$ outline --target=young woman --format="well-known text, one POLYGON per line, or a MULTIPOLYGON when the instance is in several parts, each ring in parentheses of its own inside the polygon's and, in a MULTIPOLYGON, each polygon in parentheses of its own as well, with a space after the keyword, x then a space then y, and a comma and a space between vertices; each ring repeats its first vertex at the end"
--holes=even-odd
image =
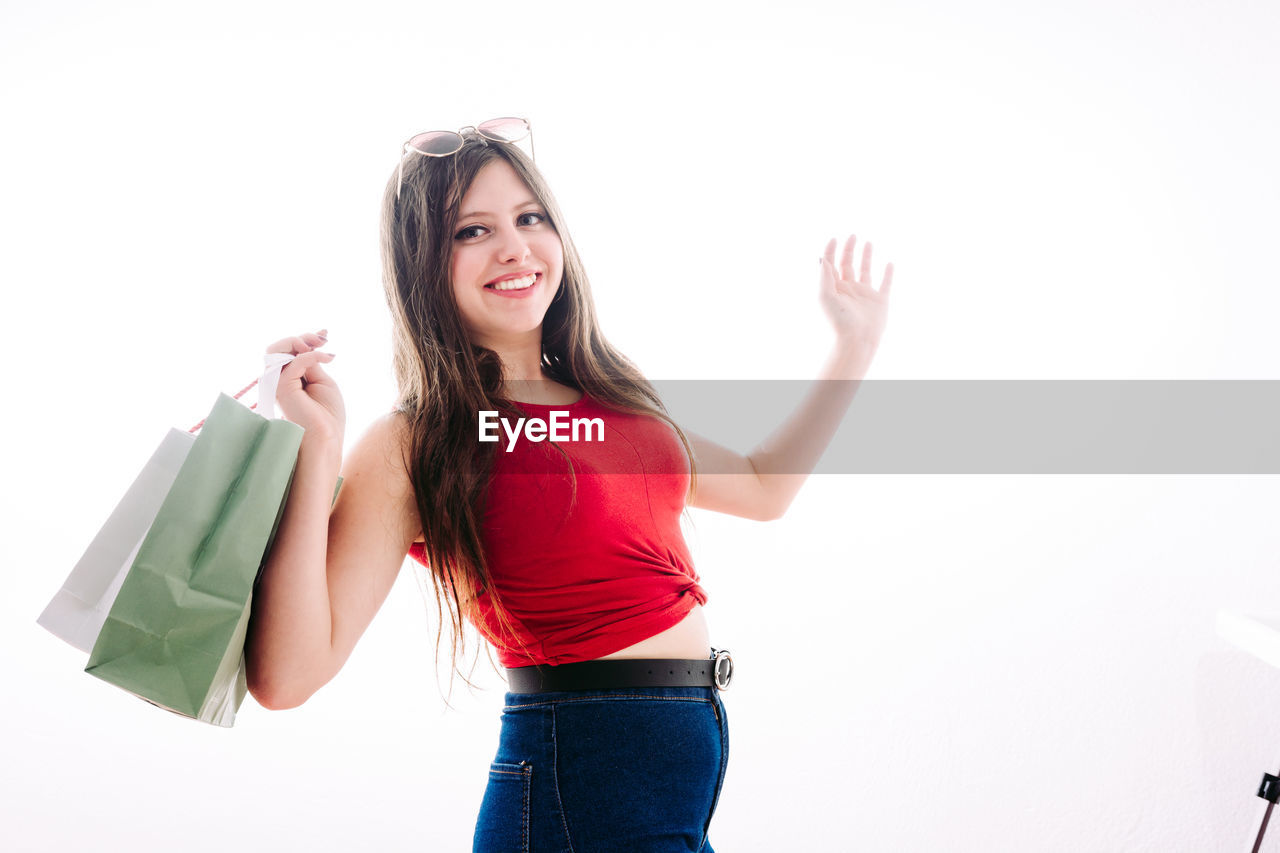
POLYGON ((256 593, 246 650, 249 690, 265 708, 297 707, 338 672, 383 602, 407 554, 428 566, 451 619, 455 665, 463 619, 471 621, 498 653, 510 681, 497 752, 476 827, 475 850, 712 851, 706 836, 728 761, 727 717, 718 692, 730 678, 731 660, 712 649, 702 609, 706 599, 678 526, 686 504, 763 521, 781 516, 830 441, 875 353, 885 324, 892 267, 877 290, 871 281, 869 244, 855 272, 852 236, 837 266, 833 239, 819 262, 820 301, 836 332, 836 345, 819 378, 811 394, 769 439, 745 456, 681 429, 668 416, 652 385, 600 332, 587 279, 553 196, 530 159, 514 143, 530 135, 525 120, 501 118, 455 134, 436 132, 413 137, 386 189, 382 214, 383 283, 394 323, 398 407, 372 424, 342 461, 345 416, 341 395, 326 371, 325 332, 286 338, 268 349, 297 356, 281 374, 276 400, 285 417, 305 428, 291 493, 256 593), (584 427, 573 439, 540 441, 520 420, 554 423, 557 410, 584 427), (497 441, 480 440, 485 419, 501 426, 497 441), (344 486, 330 506, 340 469, 344 486))

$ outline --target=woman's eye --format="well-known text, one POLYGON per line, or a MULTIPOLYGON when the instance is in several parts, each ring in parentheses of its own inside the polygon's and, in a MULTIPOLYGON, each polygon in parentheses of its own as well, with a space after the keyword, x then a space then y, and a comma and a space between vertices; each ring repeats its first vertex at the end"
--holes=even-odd
MULTIPOLYGON (((543 224, 546 220, 545 215, 539 212, 530 211, 518 215, 516 220, 517 226, 527 226, 543 224)), ((462 229, 455 235, 456 239, 463 240, 475 239, 488 230, 482 225, 473 225, 462 229)))

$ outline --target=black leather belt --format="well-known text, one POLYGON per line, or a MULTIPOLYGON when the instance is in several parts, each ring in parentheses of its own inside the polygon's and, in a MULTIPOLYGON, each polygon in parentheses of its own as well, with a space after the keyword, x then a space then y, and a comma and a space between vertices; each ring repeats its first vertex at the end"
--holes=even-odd
POLYGON ((713 656, 706 659, 625 659, 596 660, 564 664, 507 668, 509 692, 526 693, 623 688, 665 687, 714 687, 721 690, 727 689, 733 677, 733 662, 729 651, 712 649, 713 656))

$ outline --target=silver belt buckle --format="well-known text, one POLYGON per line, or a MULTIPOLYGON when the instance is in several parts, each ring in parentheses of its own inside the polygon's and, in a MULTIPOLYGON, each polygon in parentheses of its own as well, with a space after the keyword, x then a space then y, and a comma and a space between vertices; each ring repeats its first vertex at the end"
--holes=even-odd
POLYGON ((732 656, 728 650, 719 650, 713 649, 714 671, 714 680, 716 688, 722 691, 727 689, 732 681, 734 668, 732 656))

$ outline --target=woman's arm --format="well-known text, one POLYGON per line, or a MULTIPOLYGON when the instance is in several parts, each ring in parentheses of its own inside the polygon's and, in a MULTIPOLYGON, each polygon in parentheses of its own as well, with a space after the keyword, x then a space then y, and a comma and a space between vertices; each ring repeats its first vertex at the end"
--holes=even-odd
POLYGON ((419 526, 411 484, 401 458, 404 436, 403 419, 393 415, 379 420, 361 438, 341 468, 344 483, 335 504, 332 495, 339 474, 342 440, 341 400, 336 387, 319 368, 318 341, 294 339, 293 352, 306 351, 283 370, 276 399, 285 415, 305 429, 290 494, 269 556, 254 594, 245 650, 248 689, 264 708, 281 709, 299 706, 338 672, 387 596, 419 526))
POLYGON ((746 456, 693 433, 687 433, 699 470, 717 472, 698 475, 692 506, 758 520, 772 520, 782 516, 832 440, 876 352, 885 325, 893 268, 889 263, 879 291, 872 286, 870 243, 864 245, 860 272, 855 275, 853 261, 856 238, 851 236, 845 246, 839 271, 834 265, 835 239, 830 241, 820 262, 820 302, 836 330, 837 343, 812 388, 783 424, 746 456))

